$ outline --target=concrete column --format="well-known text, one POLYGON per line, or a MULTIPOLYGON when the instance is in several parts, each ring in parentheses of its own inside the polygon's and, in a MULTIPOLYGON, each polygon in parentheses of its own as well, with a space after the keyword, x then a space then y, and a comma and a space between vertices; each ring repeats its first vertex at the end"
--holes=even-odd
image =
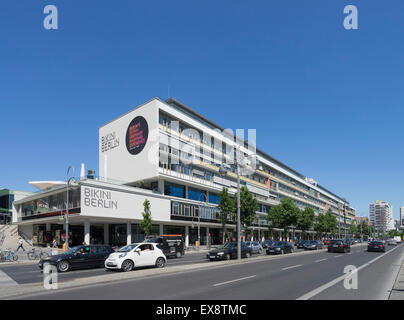
POLYGON ((84 241, 87 245, 90 244, 90 221, 85 221, 84 224, 84 241))
POLYGON ((108 224, 104 224, 104 244, 109 244, 109 226, 108 224))
POLYGON ((160 224, 159 227, 159 231, 160 235, 163 235, 164 231, 163 224, 160 224))
POLYGON ((129 222, 127 222, 127 245, 131 244, 132 242, 131 237, 132 239, 131 234, 131 223, 129 222))
POLYGON ((189 245, 189 226, 185 226, 185 246, 188 247, 189 245))
POLYGON ((185 197, 187 200, 188 196, 188 187, 186 184, 185 189, 185 197))
POLYGON ((46 231, 51 231, 51 223, 46 223, 46 231))
POLYGON ((164 194, 164 180, 158 180, 158 189, 161 194, 164 194))

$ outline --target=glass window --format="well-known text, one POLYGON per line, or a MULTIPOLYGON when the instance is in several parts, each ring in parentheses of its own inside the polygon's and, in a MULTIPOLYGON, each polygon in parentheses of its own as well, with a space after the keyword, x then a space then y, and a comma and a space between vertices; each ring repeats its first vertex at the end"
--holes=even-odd
POLYGON ((185 187, 180 185, 173 184, 168 182, 165 182, 164 185, 164 194, 167 195, 176 197, 185 198, 185 187))
POLYGON ((209 194, 209 203, 218 204, 220 202, 220 198, 218 194, 210 193, 209 194))
POLYGON ((205 191, 200 190, 191 188, 188 188, 188 199, 199 201, 205 201, 206 195, 205 191))

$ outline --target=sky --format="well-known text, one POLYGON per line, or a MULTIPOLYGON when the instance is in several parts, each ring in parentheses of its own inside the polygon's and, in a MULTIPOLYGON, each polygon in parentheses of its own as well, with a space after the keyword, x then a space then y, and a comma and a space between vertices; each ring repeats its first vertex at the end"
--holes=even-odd
POLYGON ((154 97, 165 99, 172 96, 223 127, 235 129, 257 129, 257 147, 299 172, 318 181, 323 186, 348 200, 361 216, 369 215, 369 204, 379 199, 393 204, 395 219, 399 218, 399 207, 404 205, 404 141, 403 136, 404 2, 395 0, 286 0, 282 1, 262 0, 245 1, 231 0, 148 0, 95 1, 63 0, 1 0, 0 5, 0 116, 2 137, 0 163, 0 188, 35 191, 27 182, 35 180, 65 180, 67 167, 73 165, 79 173, 81 163, 98 172, 98 128, 106 123, 154 97), (358 8, 358 30, 346 30, 343 25, 345 6, 351 4, 358 8), (58 30, 45 30, 43 23, 46 16, 43 12, 46 5, 55 5, 58 10, 58 30))

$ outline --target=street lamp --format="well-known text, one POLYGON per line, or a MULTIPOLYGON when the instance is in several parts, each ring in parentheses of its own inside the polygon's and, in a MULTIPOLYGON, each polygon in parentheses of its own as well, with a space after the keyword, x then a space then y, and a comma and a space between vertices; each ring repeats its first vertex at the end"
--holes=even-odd
MULTIPOLYGON (((241 165, 238 157, 240 145, 235 146, 236 150, 236 155, 235 159, 237 178, 237 260, 241 260, 241 236, 240 232, 241 227, 240 210, 240 177, 240 168, 242 164, 246 168, 247 164, 245 160, 241 165)), ((224 165, 223 163, 219 168, 219 174, 223 176, 227 174, 228 170, 224 165)), ((263 168, 259 165, 259 169, 263 168)), ((254 156, 256 154, 254 154, 250 156, 254 156)))
MULTIPOLYGON (((200 247, 200 221, 201 209, 201 205, 199 204, 198 221, 198 251, 200 247)), ((199 196, 199 200, 201 203, 201 197, 203 194, 204 198, 204 201, 207 202, 207 195, 204 193, 203 193, 199 196)))
POLYGON ((69 213, 69 188, 70 184, 74 185, 78 185, 77 184, 74 177, 74 167, 70 166, 69 165, 67 172, 67 179, 66 177, 67 182, 67 186, 66 191, 67 195, 66 204, 65 225, 66 236, 65 240, 66 246, 66 250, 69 249, 69 219, 68 221, 69 213), (71 169, 73 174, 69 179, 69 173, 71 169))

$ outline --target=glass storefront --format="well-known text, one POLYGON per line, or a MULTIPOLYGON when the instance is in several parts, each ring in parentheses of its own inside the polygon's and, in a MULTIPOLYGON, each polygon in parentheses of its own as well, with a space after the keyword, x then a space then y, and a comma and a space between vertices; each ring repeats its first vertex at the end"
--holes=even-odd
POLYGON ((125 224, 110 224, 109 227, 109 244, 112 246, 116 246, 121 247, 126 245, 127 243, 127 225, 125 224))
MULTIPOLYGON (((131 227, 131 237, 132 243, 141 242, 145 240, 145 235, 144 231, 140 228, 140 224, 132 224, 131 227)), ((160 235, 160 232, 159 225, 152 225, 152 229, 150 235, 156 236, 160 235)))

